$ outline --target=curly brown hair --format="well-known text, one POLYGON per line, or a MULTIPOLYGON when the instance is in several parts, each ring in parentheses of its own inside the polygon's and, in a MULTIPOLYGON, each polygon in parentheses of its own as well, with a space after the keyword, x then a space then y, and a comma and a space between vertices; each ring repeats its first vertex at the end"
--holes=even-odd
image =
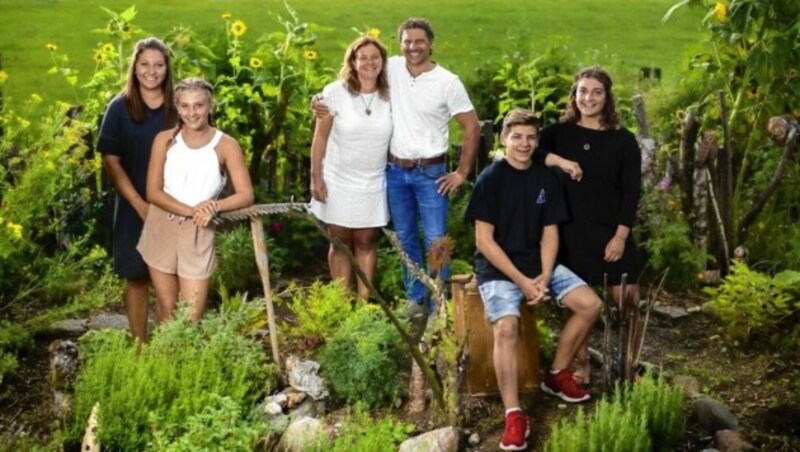
POLYGON ((360 93, 361 86, 356 69, 356 64, 357 54, 359 50, 368 45, 373 45, 378 49, 382 59, 382 68, 377 80, 376 85, 379 96, 384 100, 388 100, 389 92, 389 86, 386 73, 386 67, 388 55, 386 48, 378 39, 368 36, 361 36, 350 44, 347 49, 344 56, 342 67, 339 73, 339 77, 344 83, 347 89, 352 95, 356 95, 360 93))
POLYGON ((620 119, 615 107, 615 100, 612 89, 613 83, 610 76, 605 70, 598 66, 592 66, 592 67, 581 69, 576 75, 571 89, 568 103, 564 112, 560 118, 560 122, 564 122, 577 123, 581 118, 581 114, 577 106, 576 99, 578 85, 581 79, 591 78, 597 80, 603 85, 605 92, 605 103, 601 115, 600 122, 603 127, 607 129, 613 129, 619 127, 620 123, 620 119))

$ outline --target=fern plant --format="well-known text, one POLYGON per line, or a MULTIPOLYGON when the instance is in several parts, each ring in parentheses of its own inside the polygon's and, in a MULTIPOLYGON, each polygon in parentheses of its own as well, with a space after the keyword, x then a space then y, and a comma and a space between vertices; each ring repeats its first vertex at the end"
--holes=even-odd
POLYGON ((294 286, 290 287, 292 297, 289 303, 289 307, 296 316, 297 324, 288 328, 289 335, 295 337, 314 337, 327 338, 331 336, 339 325, 352 314, 354 307, 359 303, 348 290, 337 281, 326 283, 317 280, 306 290, 294 286))
POLYGON ((645 417, 652 442, 655 450, 670 451, 673 447, 683 434, 685 426, 685 418, 683 408, 683 396, 681 390, 668 384, 662 375, 656 378, 649 374, 634 383, 632 390, 625 394, 625 403, 630 411, 641 414, 645 417))

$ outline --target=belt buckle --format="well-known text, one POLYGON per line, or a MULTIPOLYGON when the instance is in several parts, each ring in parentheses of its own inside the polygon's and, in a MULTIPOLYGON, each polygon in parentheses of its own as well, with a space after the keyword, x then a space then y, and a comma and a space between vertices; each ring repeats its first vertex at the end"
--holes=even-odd
POLYGON ((419 169, 424 168, 423 160, 426 160, 422 158, 418 158, 416 159, 412 159, 413 165, 412 167, 419 169))

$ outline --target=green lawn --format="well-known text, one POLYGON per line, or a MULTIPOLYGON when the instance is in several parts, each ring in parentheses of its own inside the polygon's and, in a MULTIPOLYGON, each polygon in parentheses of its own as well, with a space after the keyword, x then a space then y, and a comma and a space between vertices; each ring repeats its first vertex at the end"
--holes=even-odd
MULTIPOLYGON (((291 3, 302 20, 322 25, 318 49, 321 57, 338 67, 344 46, 357 35, 350 28, 378 27, 385 42, 393 41, 395 28, 402 20, 413 15, 430 18, 436 32, 435 59, 467 78, 474 64, 490 60, 498 54, 531 45, 534 50, 543 49, 556 37, 567 37, 570 48, 588 64, 593 62, 595 48, 603 55, 617 54, 621 68, 635 74, 641 66, 659 66, 667 77, 678 72, 674 68, 685 52, 686 47, 698 41, 701 12, 684 8, 679 10, 666 25, 660 24, 661 17, 676 0, 610 0, 603 2, 592 0, 408 0, 401 2, 374 0, 296 0, 291 3)), ((80 81, 86 81, 94 68, 91 51, 103 37, 90 31, 105 25, 107 17, 100 5, 119 12, 133 4, 133 0, 86 1, 82 0, 0 0, 0 58, 9 78, 4 88, 5 95, 17 101, 34 93, 70 100, 69 89, 60 78, 45 73, 52 63, 45 45, 51 43, 70 56, 72 66, 80 70, 80 81)), ((223 27, 222 13, 227 12, 247 23, 249 38, 278 27, 273 14, 285 13, 282 0, 201 1, 189 3, 183 0, 140 0, 136 2, 139 13, 134 22, 151 34, 160 35, 177 25, 187 25, 199 31, 219 30, 223 27)))

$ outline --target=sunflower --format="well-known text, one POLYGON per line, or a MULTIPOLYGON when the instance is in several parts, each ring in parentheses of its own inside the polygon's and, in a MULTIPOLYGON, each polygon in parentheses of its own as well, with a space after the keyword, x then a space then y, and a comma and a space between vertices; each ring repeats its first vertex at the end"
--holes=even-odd
POLYGON ((316 60, 318 55, 316 51, 312 50, 308 49, 310 50, 305 50, 303 55, 305 59, 311 61, 316 60))
POLYGON ((100 63, 104 61, 105 61, 105 57, 103 53, 102 52, 98 52, 94 54, 93 58, 95 62, 100 63))
POLYGON ((114 51, 114 48, 113 44, 109 43, 104 43, 101 50, 104 53, 110 53, 114 51))
POLYGON ((230 30, 234 37, 238 38, 242 36, 246 31, 247 29, 246 25, 243 21, 239 20, 235 21, 234 21, 230 28, 230 30))
POLYGON ((46 46, 47 49, 52 52, 55 52, 58 48, 55 44, 49 43, 46 46))
POLYGON ((717 2, 714 9, 715 15, 718 21, 723 22, 727 19, 728 10, 726 5, 725 4, 721 2, 717 2))
POLYGON ((261 68, 263 65, 263 61, 256 57, 251 57, 249 61, 249 64, 251 68, 256 69, 261 68))
POLYGON ((377 39, 381 36, 380 35, 381 31, 377 28, 373 27, 368 29, 365 34, 370 37, 377 39))

